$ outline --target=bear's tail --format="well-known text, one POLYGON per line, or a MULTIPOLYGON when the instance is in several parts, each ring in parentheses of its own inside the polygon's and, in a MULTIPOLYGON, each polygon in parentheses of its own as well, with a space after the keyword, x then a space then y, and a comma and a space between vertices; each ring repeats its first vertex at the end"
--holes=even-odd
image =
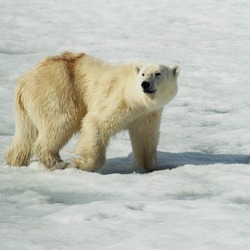
POLYGON ((12 142, 6 154, 5 159, 8 165, 15 166, 27 166, 31 157, 33 153, 33 145, 37 137, 37 130, 34 126, 27 113, 23 105, 22 100, 21 89, 18 89, 16 93, 15 104, 15 118, 16 124, 14 137, 12 142))

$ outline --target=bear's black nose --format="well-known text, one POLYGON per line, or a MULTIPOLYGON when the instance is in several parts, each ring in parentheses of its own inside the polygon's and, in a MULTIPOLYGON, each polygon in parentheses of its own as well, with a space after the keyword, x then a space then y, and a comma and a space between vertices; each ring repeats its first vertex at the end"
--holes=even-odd
POLYGON ((143 89, 144 90, 148 90, 150 87, 150 83, 146 81, 143 81, 141 85, 143 89))

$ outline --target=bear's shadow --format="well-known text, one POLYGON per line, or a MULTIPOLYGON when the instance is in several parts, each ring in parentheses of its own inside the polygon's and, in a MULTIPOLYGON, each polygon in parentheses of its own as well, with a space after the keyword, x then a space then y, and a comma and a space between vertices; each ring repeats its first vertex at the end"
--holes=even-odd
MULTIPOLYGON (((220 164, 218 163, 227 164, 250 164, 250 155, 225 154, 215 154, 196 152, 191 152, 173 153, 163 152, 159 151, 158 154, 158 166, 156 171, 165 170, 169 170, 186 165, 201 165, 220 164)), ((101 174, 113 174, 117 173, 122 174, 130 174, 134 172, 143 173, 143 170, 135 170, 132 166, 132 154, 129 154, 128 157, 108 159, 104 167, 98 171, 101 174)))

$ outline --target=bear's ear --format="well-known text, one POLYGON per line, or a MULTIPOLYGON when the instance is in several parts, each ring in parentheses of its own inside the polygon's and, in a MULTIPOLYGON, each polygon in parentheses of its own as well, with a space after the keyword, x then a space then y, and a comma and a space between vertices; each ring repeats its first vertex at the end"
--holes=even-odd
POLYGON ((172 68, 173 76, 177 77, 179 75, 180 71, 180 67, 176 65, 177 66, 175 66, 172 68))
POLYGON ((137 76, 140 71, 142 67, 142 65, 138 64, 134 64, 133 67, 134 72, 137 76))

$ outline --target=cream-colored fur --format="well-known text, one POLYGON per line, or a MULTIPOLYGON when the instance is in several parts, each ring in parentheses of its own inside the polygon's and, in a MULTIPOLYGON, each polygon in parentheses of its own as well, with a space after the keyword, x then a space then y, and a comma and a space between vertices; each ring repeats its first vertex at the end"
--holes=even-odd
POLYGON ((80 138, 75 150, 75 157, 72 165, 86 171, 94 171, 98 169, 104 164, 106 157, 106 149, 111 136, 122 130, 128 129, 132 145, 135 165, 144 168, 146 172, 153 170, 156 166, 156 150, 158 142, 160 121, 163 108, 175 95, 177 91, 177 79, 179 72, 179 67, 170 68, 163 65, 150 65, 135 63, 124 65, 112 65, 85 54, 75 54, 66 52, 61 55, 47 58, 18 80, 16 90, 15 102, 16 116, 16 128, 14 138, 6 155, 6 160, 9 165, 16 166, 28 165, 30 157, 35 154, 45 167, 51 170, 58 168, 62 169, 70 165, 60 160, 59 150, 64 146, 74 133, 80 131, 80 138))

